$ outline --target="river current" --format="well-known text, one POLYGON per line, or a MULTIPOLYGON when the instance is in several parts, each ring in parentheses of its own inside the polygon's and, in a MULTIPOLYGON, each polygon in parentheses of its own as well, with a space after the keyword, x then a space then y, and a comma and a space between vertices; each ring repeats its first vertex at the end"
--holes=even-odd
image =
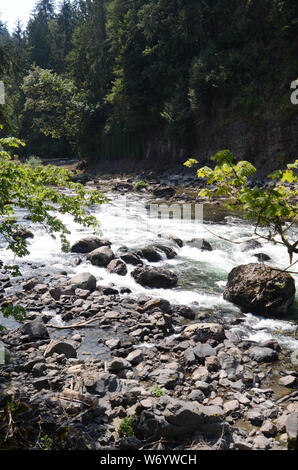
MULTIPOLYGON (((298 349, 298 343, 295 334, 298 324, 298 294, 287 316, 280 319, 272 319, 247 313, 243 314, 239 308, 223 299, 223 292, 228 274, 234 266, 258 261, 253 255, 261 252, 269 255, 271 260, 266 264, 284 269, 290 265, 286 249, 282 246, 262 241, 262 247, 244 253, 240 242, 248 239, 253 234, 253 227, 249 222, 224 212, 216 207, 197 207, 196 217, 191 218, 188 211, 189 207, 184 208, 184 218, 177 207, 169 215, 160 216, 156 208, 148 207, 150 200, 144 195, 111 193, 106 193, 110 203, 93 208, 90 212, 97 217, 100 223, 100 235, 110 239, 114 253, 120 246, 126 246, 130 249, 139 249, 153 242, 168 244, 167 240, 157 237, 160 232, 170 233, 186 242, 196 238, 203 238, 211 244, 213 251, 202 251, 185 243, 183 247, 173 246, 178 256, 170 260, 165 258, 154 265, 171 270, 177 274, 179 279, 178 286, 172 289, 151 289, 143 287, 136 283, 130 274, 134 267, 128 265, 128 275, 122 276, 108 273, 106 269, 93 266, 83 257, 83 262, 77 266, 73 266, 71 261, 77 255, 61 253, 59 239, 53 240, 41 226, 30 226, 30 221, 23 219, 25 213, 17 211, 21 224, 26 226, 34 232, 34 239, 30 240, 30 255, 20 260, 14 260, 12 253, 3 249, 4 245, 0 240, 1 259, 6 262, 14 262, 20 264, 24 276, 36 276, 36 270, 31 269, 29 263, 40 265, 40 270, 44 272, 54 272, 64 271, 75 274, 86 271, 94 274, 100 285, 106 286, 113 285, 118 288, 126 287, 132 290, 131 296, 148 295, 152 297, 162 297, 174 304, 188 305, 197 311, 211 313, 215 320, 223 316, 227 322, 241 316, 245 320, 234 327, 243 334, 245 338, 259 342, 275 337, 283 347, 291 350, 298 349), (232 243, 223 239, 224 238, 237 243, 232 243)), ((71 216, 63 216, 63 220, 71 233, 69 239, 71 243, 85 236, 92 235, 91 231, 74 223, 71 216)), ((293 240, 297 238, 297 228, 290 233, 293 240)), ((297 283, 298 276, 292 274, 297 283)))

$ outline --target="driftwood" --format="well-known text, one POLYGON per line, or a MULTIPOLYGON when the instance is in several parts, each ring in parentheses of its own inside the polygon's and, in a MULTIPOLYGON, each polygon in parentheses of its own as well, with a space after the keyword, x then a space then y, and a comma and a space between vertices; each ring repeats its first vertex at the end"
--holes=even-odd
POLYGON ((99 318, 97 317, 82 323, 60 326, 51 324, 46 326, 50 328, 61 329, 72 329, 88 327, 92 327, 95 325, 89 325, 93 322, 99 320, 99 318))

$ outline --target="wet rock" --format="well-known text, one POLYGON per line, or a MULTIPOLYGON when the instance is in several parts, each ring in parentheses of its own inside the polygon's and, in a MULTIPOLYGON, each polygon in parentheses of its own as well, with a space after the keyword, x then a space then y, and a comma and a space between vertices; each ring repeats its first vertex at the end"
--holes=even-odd
POLYGON ((143 258, 150 262, 157 262, 161 260, 162 260, 163 256, 162 257, 162 252, 155 247, 151 245, 139 250, 138 249, 137 255, 143 258))
POLYGON ((256 253, 258 254, 253 254, 253 256, 257 258, 259 262, 264 262, 269 261, 271 260, 270 256, 267 255, 263 253, 256 253))
POLYGON ((100 238, 93 236, 89 236, 91 237, 86 237, 81 239, 74 243, 71 247, 71 252, 74 253, 80 253, 84 254, 89 253, 97 249, 98 248, 105 246, 111 246, 111 242, 109 240, 100 238))
POLYGON ((153 194, 155 197, 168 199, 174 196, 176 192, 175 188, 171 186, 167 186, 159 185, 153 190, 153 194))
POLYGON ((87 272, 83 272, 73 277, 69 280, 69 283, 75 292, 76 288, 77 289, 87 290, 91 292, 95 291, 97 282, 95 276, 87 272))
POLYGON ((121 254, 120 257, 126 264, 135 265, 135 266, 139 265, 143 265, 143 261, 141 259, 137 254, 131 252, 128 252, 121 254))
POLYGON ((177 254, 175 250, 174 250, 170 247, 164 245, 156 244, 152 246, 160 251, 164 253, 168 259, 172 259, 177 256, 177 254))
POLYGON ((290 274, 276 270, 262 264, 255 263, 251 263, 246 265, 241 265, 235 268, 230 272, 225 290, 223 295, 225 299, 245 308, 254 313, 265 315, 280 316, 285 314, 292 303, 295 295, 295 284, 294 280, 290 274))
POLYGON ((107 269, 110 273, 119 275, 124 276, 127 274, 127 268, 125 263, 119 259, 114 259, 107 265, 107 269))
POLYGON ((25 228, 20 228, 22 229, 16 230, 14 231, 12 236, 14 237, 12 238, 21 238, 23 239, 34 238, 34 234, 29 230, 25 228))
POLYGON ((147 267, 140 267, 135 269, 132 273, 132 277, 134 278, 136 282, 144 286, 159 288, 169 288, 174 287, 178 284, 178 279, 176 275, 170 271, 159 268, 147 267))
POLYGON ((114 254, 110 248, 106 246, 102 247, 94 250, 88 254, 87 258, 93 265, 101 267, 106 267, 114 258, 114 254))
POLYGON ((171 234, 162 232, 164 233, 162 233, 158 234, 158 237, 167 239, 172 241, 178 245, 179 247, 183 247, 184 244, 182 240, 175 236, 171 234))
POLYGON ((256 240, 248 240, 244 242, 243 243, 241 250, 242 251, 244 252, 256 249, 262 247, 262 244, 256 240))
POLYGON ((213 251, 213 249, 211 245, 208 241, 204 239, 196 238, 197 239, 193 239, 187 242, 187 245, 200 249, 202 251, 213 251))
POLYGON ((52 340, 50 344, 48 346, 45 352, 45 357, 47 357, 53 355, 54 353, 59 354, 63 354, 68 358, 75 358, 77 357, 77 353, 75 348, 72 342, 71 341, 63 340, 55 339, 57 340, 52 340))
POLYGON ((256 346, 257 347, 253 347, 248 350, 248 355, 254 360, 260 363, 269 362, 274 362, 278 360, 278 353, 275 351, 269 348, 265 348, 256 346))

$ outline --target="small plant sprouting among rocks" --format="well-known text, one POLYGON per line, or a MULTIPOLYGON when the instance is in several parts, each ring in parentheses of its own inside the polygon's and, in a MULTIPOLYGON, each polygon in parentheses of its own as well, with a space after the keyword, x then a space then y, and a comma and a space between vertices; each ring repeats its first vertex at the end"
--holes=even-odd
POLYGON ((145 188, 149 185, 148 184, 145 180, 139 180, 139 182, 138 180, 134 186, 135 191, 136 190, 141 190, 139 189, 145 188))
POLYGON ((118 431, 119 437, 127 437, 132 436, 134 435, 133 424, 134 419, 132 416, 131 418, 125 417, 127 418, 123 418, 120 424, 118 431))
POLYGON ((53 444, 53 440, 48 435, 44 435, 44 436, 40 438, 40 445, 42 449, 42 450, 49 451, 47 450, 52 450, 53 444))
POLYGON ((159 397, 163 396, 165 395, 165 391, 160 388, 156 385, 154 386, 150 389, 152 393, 152 395, 153 395, 158 398, 159 397))

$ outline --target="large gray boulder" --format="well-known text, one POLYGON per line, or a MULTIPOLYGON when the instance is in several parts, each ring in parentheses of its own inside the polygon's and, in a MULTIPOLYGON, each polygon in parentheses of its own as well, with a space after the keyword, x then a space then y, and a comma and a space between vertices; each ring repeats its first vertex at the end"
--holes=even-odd
POLYGON ((77 354, 76 349, 73 342, 67 340, 63 340, 58 339, 51 341, 51 342, 48 346, 45 352, 45 357, 51 356, 55 353, 59 355, 63 354, 68 358, 76 358, 77 354))
POLYGON ((100 238, 93 236, 89 236, 91 237, 86 237, 79 240, 74 243, 71 247, 71 252, 76 253, 89 253, 94 250, 103 246, 110 246, 112 243, 108 240, 104 238, 100 238))
POLYGON ((96 288, 96 284, 97 282, 95 276, 87 272, 83 272, 71 278, 69 281, 70 286, 72 287, 74 291, 77 289, 87 290, 91 292, 93 292, 96 288))
POLYGON ((42 320, 42 319, 37 317, 34 321, 27 322, 20 328, 20 332, 24 335, 28 336, 28 340, 30 341, 34 341, 48 339, 50 338, 48 331, 42 320))
POLYGON ((150 267, 146 266, 147 267, 138 267, 132 272, 132 276, 135 280, 135 281, 143 286, 146 286, 154 288, 167 288, 176 287, 178 280, 177 276, 173 272, 163 269, 150 267))
POLYGON ((107 269, 110 273, 117 274, 123 276, 125 276, 127 273, 127 269, 126 265, 122 260, 118 259, 114 259, 108 264, 107 269))
POLYGON ((106 267, 114 258, 114 253, 109 247, 105 246, 94 250, 88 254, 87 259, 94 265, 101 267, 106 267))
POLYGON ((223 295, 225 299, 238 305, 253 313, 271 316, 281 316, 286 314, 295 297, 295 284, 294 280, 290 274, 278 270, 259 263, 252 263, 245 265, 241 265, 233 269, 229 274, 227 284, 223 295))

